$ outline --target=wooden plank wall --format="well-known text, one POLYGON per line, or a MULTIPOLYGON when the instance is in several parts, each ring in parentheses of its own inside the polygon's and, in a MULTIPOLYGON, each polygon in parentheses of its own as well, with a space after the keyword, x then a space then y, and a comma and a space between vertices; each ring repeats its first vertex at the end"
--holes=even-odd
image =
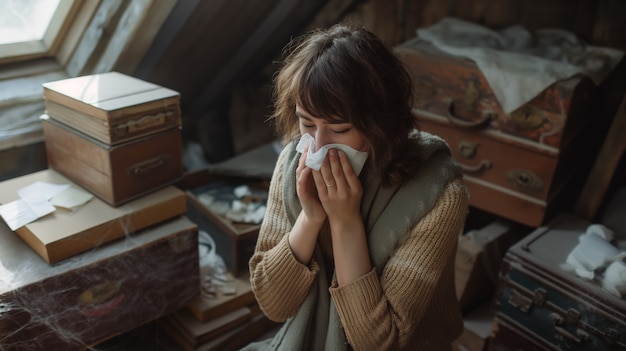
POLYGON ((396 44, 414 35, 417 28, 430 26, 446 16, 455 17, 479 23, 494 29, 500 29, 510 25, 519 24, 531 30, 546 28, 558 28, 570 31, 591 44, 626 49, 626 2, 622 0, 477 0, 468 1, 447 0, 369 0, 362 3, 348 16, 359 21, 391 44, 396 44))
MULTIPOLYGON (((558 28, 571 31, 590 44, 613 47, 626 50, 626 11, 626 1, 620 0, 476 0, 469 1, 447 0, 364 0, 360 1, 340 0, 328 0, 318 14, 304 29, 328 25, 344 19, 360 23, 375 33, 391 46, 395 45, 414 37, 417 29, 430 26, 447 16, 460 18, 482 24, 496 30, 515 24, 521 25, 531 30, 547 28, 558 28)), ((610 100, 616 109, 619 96, 610 100)), ((246 123, 240 118, 237 123, 246 123)), ((271 135, 266 133, 261 136, 271 135)))

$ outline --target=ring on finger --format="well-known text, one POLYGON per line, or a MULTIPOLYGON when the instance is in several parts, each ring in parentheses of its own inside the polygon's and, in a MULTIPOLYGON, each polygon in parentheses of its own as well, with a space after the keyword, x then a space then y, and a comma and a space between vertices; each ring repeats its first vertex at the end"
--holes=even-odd
POLYGON ((326 187, 328 188, 336 186, 336 183, 334 183, 328 184, 327 182, 326 187))

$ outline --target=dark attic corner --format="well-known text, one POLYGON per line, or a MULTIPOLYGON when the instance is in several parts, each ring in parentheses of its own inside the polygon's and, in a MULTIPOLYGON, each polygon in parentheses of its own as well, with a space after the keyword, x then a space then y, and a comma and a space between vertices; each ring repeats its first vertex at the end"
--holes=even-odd
MULTIPOLYGON (((251 343, 272 338, 283 325, 267 318, 252 289, 249 266, 265 216, 274 169, 283 146, 272 122, 274 82, 290 40, 310 31, 343 22, 362 25, 385 43, 406 69, 414 88, 413 114, 420 130, 442 137, 462 172, 470 207, 454 253, 454 287, 465 326, 450 344, 455 351, 540 350, 626 350, 626 130, 626 2, 618 0, 488 1, 383 0, 151 1, 0 0, 0 308, 0 350, 238 350, 251 343)), ((406 349, 420 349, 419 340, 406 349)))

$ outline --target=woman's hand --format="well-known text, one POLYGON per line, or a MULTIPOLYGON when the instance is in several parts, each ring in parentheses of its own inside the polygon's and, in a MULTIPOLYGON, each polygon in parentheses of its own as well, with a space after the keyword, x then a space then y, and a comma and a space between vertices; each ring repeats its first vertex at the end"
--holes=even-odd
POLYGON ((343 151, 331 148, 322 164, 320 171, 313 171, 313 176, 321 204, 331 223, 338 223, 345 224, 356 220, 361 221, 360 214, 360 208, 362 193, 362 186, 360 181, 353 169, 347 156, 343 151))
POLYGON ((362 186, 347 157, 341 150, 331 149, 323 163, 319 172, 312 172, 321 203, 328 216, 331 232, 333 247, 333 253, 338 286, 346 284, 362 276, 371 270, 371 264, 365 231, 360 210, 362 194, 362 186))
POLYGON ((309 144, 304 149, 299 161, 296 171, 296 191, 301 204, 304 215, 312 222, 321 223, 325 220, 327 215, 322 206, 318 196, 318 192, 315 185, 313 174, 313 170, 305 165, 306 158, 309 150, 309 144))

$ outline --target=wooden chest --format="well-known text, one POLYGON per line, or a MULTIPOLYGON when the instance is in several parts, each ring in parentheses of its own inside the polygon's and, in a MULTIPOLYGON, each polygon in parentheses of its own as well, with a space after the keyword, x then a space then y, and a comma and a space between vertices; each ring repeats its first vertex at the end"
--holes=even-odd
POLYGON ((502 265, 495 299, 496 307, 494 337, 491 343, 492 350, 504 350, 510 347, 526 345, 524 350, 626 350, 626 301, 615 296, 606 291, 597 284, 580 278, 573 273, 564 271, 560 267, 566 260, 568 254, 578 243, 579 235, 585 232, 589 222, 567 214, 560 214, 543 227, 539 228, 513 246, 506 254, 502 265))
POLYGON ((0 348, 7 351, 64 350, 84 350, 114 336, 124 333, 179 309, 200 293, 198 258, 197 226, 182 215, 152 228, 137 233, 128 239, 116 241, 52 266, 45 263, 4 224, 0 223, 0 348))
POLYGON ((170 89, 117 72, 108 72, 43 83, 43 90, 46 112, 51 118, 80 131, 106 144, 114 145, 164 131, 168 129, 177 128, 181 126, 180 94, 170 89))
POLYGON ((579 142, 585 128, 590 122, 587 111, 593 91, 593 84, 590 79, 579 76, 552 85, 535 98, 511 113, 505 113, 498 103, 485 78, 474 62, 438 51, 432 44, 415 39, 395 48, 395 52, 408 69, 415 86, 415 110, 420 128, 441 136, 448 142, 455 157, 463 167, 467 185, 471 193, 470 205, 529 226, 539 226, 571 199, 567 198, 571 189, 588 166, 584 159, 583 145, 579 142))
POLYGON ((44 115, 42 118, 46 150, 49 166, 85 188, 111 205, 117 206, 180 180, 183 172, 182 159, 182 143, 181 130, 177 128, 171 129, 128 142, 112 146, 101 142, 77 130, 71 128, 44 115))

